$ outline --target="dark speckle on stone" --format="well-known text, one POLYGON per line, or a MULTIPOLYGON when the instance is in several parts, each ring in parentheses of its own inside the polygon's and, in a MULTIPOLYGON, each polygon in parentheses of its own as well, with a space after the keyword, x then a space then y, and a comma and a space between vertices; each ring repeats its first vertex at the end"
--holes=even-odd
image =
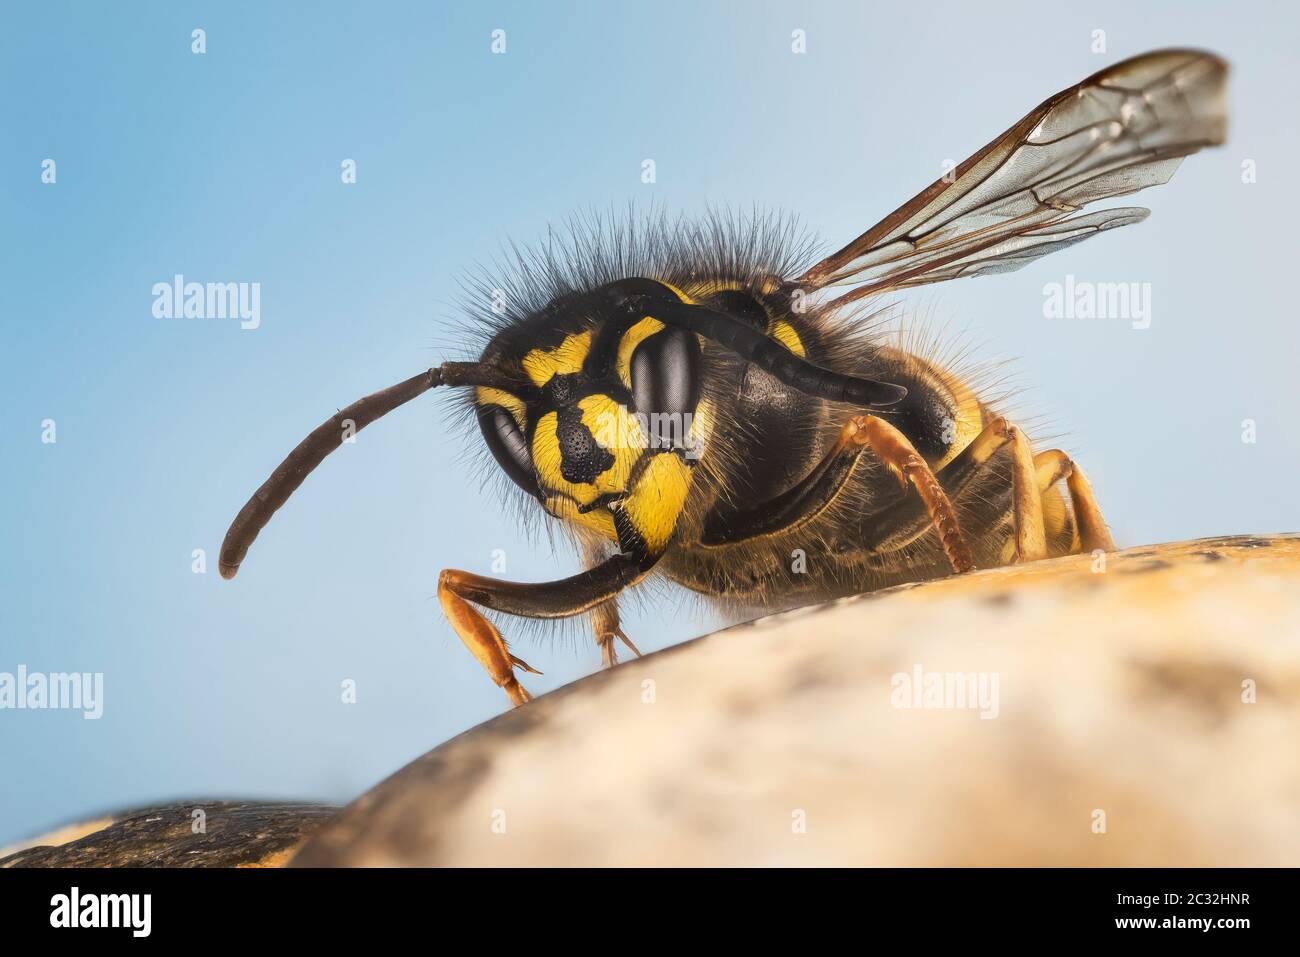
POLYGON ((1244 535, 1224 536, 1203 540, 1204 544, 1220 547, 1259 548, 1271 547, 1272 543, 1267 539, 1256 536, 1244 535))
POLYGON ((806 668, 801 669, 792 675, 787 686, 787 693, 794 694, 822 689, 828 684, 828 675, 819 668, 806 668))
POLYGON ((741 693, 736 693, 728 696, 723 702, 723 706, 727 712, 734 716, 743 718, 757 714, 761 710, 762 700, 756 695, 741 693))
POLYGON ((1170 563, 1162 559, 1149 559, 1135 564, 1124 564, 1120 566, 1118 570, 1123 574, 1142 574, 1163 569, 1167 569, 1172 567, 1170 563))
POLYGON ((1240 706, 1241 682, 1246 670, 1242 665, 1224 661, 1133 660, 1128 663, 1140 689, 1140 698, 1163 708, 1175 699, 1190 709, 1193 714, 1212 726, 1220 724, 1225 720, 1230 709, 1240 706))

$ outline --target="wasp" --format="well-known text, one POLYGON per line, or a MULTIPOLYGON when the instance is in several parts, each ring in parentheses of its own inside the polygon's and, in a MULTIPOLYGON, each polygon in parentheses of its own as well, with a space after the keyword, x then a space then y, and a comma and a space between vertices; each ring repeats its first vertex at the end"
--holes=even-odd
POLYGON ((1208 52, 1166 49, 1120 62, 1059 93, 839 251, 813 264, 795 232, 780 218, 712 213, 697 222, 659 219, 582 232, 558 253, 521 258, 506 307, 483 313, 483 345, 474 361, 449 361, 349 405, 308 434, 234 518, 221 548, 220 572, 233 578, 260 530, 322 460, 356 431, 436 386, 465 389, 463 407, 514 492, 570 533, 583 558, 584 571, 549 583, 516 583, 448 568, 438 577, 438 601, 458 636, 516 706, 530 699, 516 672, 537 672, 515 655, 490 615, 548 619, 588 615, 604 665, 616 664, 618 641, 640 654, 620 626, 618 596, 655 575, 729 607, 773 610, 978 569, 1115 547, 1084 471, 1060 449, 1038 451, 971 379, 920 352, 891 344, 875 334, 864 304, 886 293, 960 277, 1013 270, 1046 254, 1149 215, 1142 207, 1081 211, 1091 203, 1167 182, 1184 157, 1225 141, 1227 64, 1208 52))

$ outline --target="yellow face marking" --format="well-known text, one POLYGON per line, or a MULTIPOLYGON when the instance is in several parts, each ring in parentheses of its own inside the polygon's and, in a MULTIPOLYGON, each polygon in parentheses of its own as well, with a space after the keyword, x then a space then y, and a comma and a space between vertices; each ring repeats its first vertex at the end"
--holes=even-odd
POLYGON ((591 331, 568 335, 559 346, 551 350, 535 349, 527 353, 522 361, 523 369, 535 386, 542 387, 555 375, 581 372, 582 365, 590 349, 592 337, 591 331))
POLYGON ((561 496, 547 498, 546 509, 553 515, 564 520, 569 521, 590 529, 613 541, 617 541, 617 534, 612 516, 606 508, 599 508, 585 513, 580 511, 574 500, 561 496))
POLYGON ((522 430, 525 426, 526 412, 525 405, 522 400, 510 393, 497 388, 480 386, 476 388, 476 401, 479 406, 496 405, 503 407, 510 413, 522 430))
POLYGON ((556 492, 570 497, 581 505, 588 505, 601 495, 625 491, 632 467, 648 444, 636 418, 607 395, 597 394, 580 399, 581 420, 594 437, 613 457, 613 464, 597 476, 593 483, 573 483, 564 478, 561 468, 563 461, 558 439, 558 413, 549 411, 539 419, 534 435, 532 449, 534 466, 543 485, 556 492))
POLYGON ((697 460, 707 442, 713 425, 713 405, 709 399, 702 396, 692 417, 688 435, 693 456, 697 460))
POLYGON ((678 455, 668 453, 654 455, 638 478, 630 495, 623 501, 622 506, 631 523, 645 541, 651 554, 658 554, 666 548, 685 503, 691 480, 691 469, 678 455))
POLYGON ((624 333, 619 344, 616 364, 617 374, 625 387, 631 390, 630 369, 630 362, 631 356, 637 346, 648 337, 655 334, 665 328, 661 321, 648 316, 639 321, 624 333))
POLYGON ((780 342, 793 353, 801 357, 806 357, 806 350, 795 328, 788 322, 784 320, 779 320, 771 325, 768 334, 780 342))
POLYGON ((579 401, 578 406, 582 413, 582 421, 600 445, 614 457, 614 464, 595 478, 594 487, 602 494, 625 491, 632 467, 648 444, 636 418, 626 408, 602 393, 585 397, 579 401))

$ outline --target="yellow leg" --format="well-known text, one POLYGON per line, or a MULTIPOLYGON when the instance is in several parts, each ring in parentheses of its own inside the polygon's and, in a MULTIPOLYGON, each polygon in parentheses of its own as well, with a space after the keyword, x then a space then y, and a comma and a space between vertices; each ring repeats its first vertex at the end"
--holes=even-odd
POLYGON ((926 507, 953 571, 959 574, 975 569, 972 554, 962 534, 953 506, 932 471, 906 437, 892 425, 877 417, 868 415, 851 417, 841 435, 840 444, 854 444, 868 447, 897 478, 905 489, 910 483, 926 507))
POLYGON ((1065 453, 1058 450, 1050 450, 1034 458, 1040 490, 1044 491, 1062 478, 1066 480, 1079 538, 1080 551, 1089 552, 1096 550, 1113 551, 1116 547, 1093 493, 1091 486, 1081 469, 1065 453))
POLYGON ((1008 561, 1013 564, 1037 560, 1047 557, 1047 538, 1044 525, 1043 508, 1035 457, 1024 433, 1005 418, 999 417, 989 422, 971 444, 971 453, 977 463, 983 463, 1005 446, 1011 445, 1013 534, 1008 561))
POLYGON ((641 652, 621 628, 616 600, 612 599, 596 607, 591 613, 594 636, 602 655, 602 666, 611 667, 618 663, 616 648, 616 641, 621 640, 637 657, 641 657, 641 652))
POLYGON ((542 674, 510 653, 504 639, 496 627, 454 590, 469 574, 449 569, 443 571, 439 577, 438 596, 441 607, 456 633, 474 656, 483 666, 493 681, 505 691, 514 705, 519 706, 531 700, 531 696, 519 683, 514 674, 515 666, 534 674, 542 674))
MULTIPOLYGON (((616 644, 619 639, 639 658, 642 654, 620 626, 617 596, 596 606, 591 612, 591 621, 595 640, 601 652, 603 667, 611 667, 618 663, 616 644)), ((582 551, 586 567, 593 568, 600 564, 605 558, 604 551, 598 546, 584 544, 582 551)))
POLYGON ((1047 544, 1044 524, 1041 492, 1039 486, 1033 453, 1029 443, 1023 432, 1017 426, 1006 424, 1007 439, 1011 443, 1014 522, 1015 534, 1015 563, 1024 563, 1047 558, 1047 544))
POLYGON ((1079 550, 1089 552, 1096 549, 1113 550, 1114 544, 1088 482, 1082 472, 1064 452, 1054 449, 1035 455, 1023 431, 1000 416, 988 424, 972 443, 972 452, 977 462, 985 461, 1007 444, 1011 444, 1014 536, 1011 557, 1012 563, 1022 563, 1047 557, 1048 552, 1042 501, 1043 494, 1062 478, 1066 478, 1079 537, 1079 550))
POLYGON ((650 564, 619 553, 569 578, 550 582, 528 583, 502 581, 459 570, 445 569, 438 579, 438 597, 445 614, 459 637, 497 685, 504 689, 516 707, 531 699, 515 678, 514 669, 519 668, 535 674, 541 673, 511 653, 498 628, 473 606, 487 608, 503 614, 540 619, 564 618, 586 613, 612 601, 624 588, 633 586, 649 573, 650 564))

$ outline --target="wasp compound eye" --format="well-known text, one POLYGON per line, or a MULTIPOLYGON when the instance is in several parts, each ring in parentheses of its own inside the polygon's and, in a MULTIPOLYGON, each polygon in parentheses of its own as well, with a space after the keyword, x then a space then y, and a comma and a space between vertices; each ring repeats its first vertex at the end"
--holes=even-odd
POLYGON ((694 412, 701 393, 701 351, 696 335, 681 329, 669 327, 649 337, 637 346, 630 360, 630 375, 635 411, 647 419, 651 448, 681 448, 688 430, 687 420, 694 412))
POLYGON ((478 409, 477 418, 486 443, 491 453, 506 474, 513 482, 530 495, 536 498, 540 496, 526 438, 511 414, 501 406, 489 405, 478 409))

